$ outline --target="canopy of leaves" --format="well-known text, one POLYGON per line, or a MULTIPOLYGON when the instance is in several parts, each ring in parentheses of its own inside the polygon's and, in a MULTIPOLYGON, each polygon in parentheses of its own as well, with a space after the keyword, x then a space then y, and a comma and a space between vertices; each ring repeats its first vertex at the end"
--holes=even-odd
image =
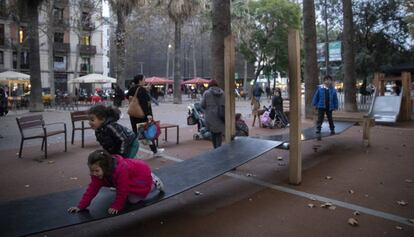
POLYGON ((262 69, 266 75, 270 75, 273 71, 286 72, 288 65, 288 29, 293 28, 298 29, 300 25, 300 11, 299 6, 286 0, 260 0, 256 1, 251 1, 248 6, 248 9, 241 9, 244 15, 248 13, 252 20, 250 21, 251 35, 246 37, 246 41, 243 36, 240 37, 241 41, 240 50, 243 55, 252 63, 257 63, 258 66, 256 74, 257 76, 262 69))

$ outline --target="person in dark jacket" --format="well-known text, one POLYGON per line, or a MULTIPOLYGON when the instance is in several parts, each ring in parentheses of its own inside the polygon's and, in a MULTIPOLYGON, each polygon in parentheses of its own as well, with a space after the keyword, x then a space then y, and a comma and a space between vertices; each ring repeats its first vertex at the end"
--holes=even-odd
POLYGON ((325 113, 328 119, 330 128, 331 134, 335 134, 335 128, 332 116, 332 111, 338 109, 338 100, 337 93, 336 89, 332 86, 332 77, 328 75, 324 77, 324 83, 318 87, 313 97, 312 103, 318 111, 318 117, 316 125, 316 133, 320 133, 325 113))
MULTIPOLYGON (((137 124, 141 123, 145 123, 148 122, 148 117, 153 118, 153 116, 151 104, 151 98, 148 93, 147 89, 144 86, 145 81, 144 80, 144 76, 141 74, 139 74, 135 76, 133 80, 134 84, 128 91, 127 95, 127 99, 129 99, 134 96, 136 90, 138 90, 137 95, 139 102, 140 105, 143 111, 145 116, 142 118, 137 118, 130 116, 131 127, 135 134, 138 134, 137 124)), ((162 151, 163 153, 164 149, 157 149, 155 139, 151 141, 149 145, 152 152, 153 152, 153 156, 158 156, 162 151)))
POLYGON ((274 109, 275 113, 275 117, 276 117, 281 121, 283 126, 287 126, 289 125, 289 121, 286 115, 283 110, 283 99, 281 95, 281 91, 280 88, 276 88, 274 95, 272 98, 272 109, 274 109))
POLYGON ((2 87, 0 87, 0 116, 4 116, 7 115, 8 111, 8 100, 6 94, 7 93, 5 89, 2 87))
POLYGON ((220 118, 219 111, 219 106, 224 106, 225 102, 224 96, 224 92, 218 85, 216 80, 211 80, 209 83, 209 88, 204 92, 203 97, 201 102, 201 106, 205 111, 205 117, 206 125, 207 129, 211 132, 213 147, 216 148, 221 146, 222 142, 222 137, 225 129, 225 125, 224 121, 220 118))
POLYGON ((95 130, 95 135, 97 140, 103 148, 111 154, 118 154, 124 157, 131 158, 135 158, 138 151, 139 145, 136 134, 129 129, 117 123, 120 117, 120 113, 119 109, 112 107, 107 107, 101 103, 90 108, 88 112, 89 116, 89 124, 91 128, 95 130))
POLYGON ((125 96, 124 91, 120 88, 118 84, 114 84, 114 100, 113 102, 114 106, 118 107, 118 108, 122 106, 122 102, 125 98, 125 96))

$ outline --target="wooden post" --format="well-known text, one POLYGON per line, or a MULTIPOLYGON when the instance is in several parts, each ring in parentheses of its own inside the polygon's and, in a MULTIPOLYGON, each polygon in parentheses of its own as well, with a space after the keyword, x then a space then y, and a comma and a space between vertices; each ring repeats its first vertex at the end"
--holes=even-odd
POLYGON ((374 85, 376 89, 376 95, 383 96, 384 96, 385 91, 385 87, 384 82, 385 84, 384 78, 385 80, 385 75, 382 73, 374 73, 374 85))
POLYGON ((301 80, 300 63, 300 49, 299 32, 298 30, 290 29, 288 35, 288 51, 289 73, 289 79, 290 113, 290 126, 289 130, 290 138, 289 144, 290 148, 289 158, 290 156, 289 167, 289 183, 299 185, 301 182, 302 161, 301 156, 301 85, 300 78, 301 80))
POLYGON ((400 120, 403 121, 410 121, 411 119, 411 114, 412 110, 411 99, 411 74, 408 72, 402 72, 401 78, 402 86, 402 101, 400 115, 400 120))
POLYGON ((230 33, 224 40, 225 51, 224 58, 225 67, 224 84, 225 90, 224 88, 225 94, 225 122, 226 120, 225 127, 225 142, 230 143, 233 138, 235 134, 235 80, 234 76, 235 66, 235 48, 234 37, 230 33))

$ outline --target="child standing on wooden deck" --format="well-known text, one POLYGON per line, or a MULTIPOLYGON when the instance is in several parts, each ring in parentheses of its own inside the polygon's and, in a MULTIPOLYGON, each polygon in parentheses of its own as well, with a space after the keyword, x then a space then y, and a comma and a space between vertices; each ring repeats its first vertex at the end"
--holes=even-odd
POLYGON ((129 158, 135 158, 139 148, 139 144, 136 135, 133 131, 125 127, 116 122, 120 119, 120 110, 114 107, 99 104, 90 108, 88 112, 89 114, 89 124, 91 128, 95 130, 95 135, 97 140, 103 148, 111 154, 118 154, 124 157, 129 158))
POLYGON ((116 187, 116 195, 115 199, 108 210, 108 214, 118 214, 124 207, 126 200, 127 200, 131 203, 136 203, 145 199, 148 194, 153 190, 157 189, 160 193, 164 193, 163 184, 161 180, 151 172, 150 167, 143 161, 135 159, 126 159, 118 155, 113 156, 106 151, 102 150, 96 150, 89 155, 88 160, 88 164, 90 171, 91 181, 79 203, 76 207, 70 207, 67 212, 78 212, 88 207, 93 199, 102 187, 116 187))

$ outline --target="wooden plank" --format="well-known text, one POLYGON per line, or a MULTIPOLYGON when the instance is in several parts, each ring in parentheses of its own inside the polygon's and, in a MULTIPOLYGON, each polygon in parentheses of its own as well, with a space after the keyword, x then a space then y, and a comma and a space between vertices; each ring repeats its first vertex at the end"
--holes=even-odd
POLYGON ((411 101, 411 73, 407 72, 403 72, 401 76, 402 86, 402 101, 400 113, 400 121, 410 121, 411 119, 412 108, 411 101))
POLYGON ((290 122, 290 126, 289 131, 290 135, 289 172, 289 182, 292 184, 300 184, 302 179, 301 174, 302 169, 301 148, 301 85, 300 78, 301 80, 300 63, 300 50, 299 31, 295 29, 290 29, 288 35, 288 49, 289 71, 289 78, 290 112, 289 116, 290 122))
POLYGON ((235 89, 235 81, 234 77, 235 67, 235 44, 233 35, 229 35, 224 39, 225 53, 224 57, 225 69, 224 81, 225 89, 225 106, 226 110, 225 115, 225 142, 230 143, 235 134, 235 97, 234 93, 235 89))

